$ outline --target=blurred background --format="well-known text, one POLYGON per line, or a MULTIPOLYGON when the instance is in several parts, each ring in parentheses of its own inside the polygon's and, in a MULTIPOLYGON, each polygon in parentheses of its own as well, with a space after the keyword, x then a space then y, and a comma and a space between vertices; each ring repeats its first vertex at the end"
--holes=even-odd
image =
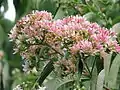
POLYGON ((20 82, 22 82, 23 73, 22 68, 22 62, 23 64, 22 58, 18 55, 20 54, 13 54, 14 50, 13 51, 14 44, 9 41, 8 35, 10 32, 10 31, 15 24, 20 18, 33 10, 44 10, 48 11, 52 13, 55 20, 56 19, 61 18, 70 15, 74 15, 78 14, 84 17, 88 20, 92 22, 97 22, 99 25, 104 26, 108 28, 112 28, 114 30, 118 32, 120 32, 120 9, 120 0, 0 0, 0 90, 12 90, 12 88, 20 82))

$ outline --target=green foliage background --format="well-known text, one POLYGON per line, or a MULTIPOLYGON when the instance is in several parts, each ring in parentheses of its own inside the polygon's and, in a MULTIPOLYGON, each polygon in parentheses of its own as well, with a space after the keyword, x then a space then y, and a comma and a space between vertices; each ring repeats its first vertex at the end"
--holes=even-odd
MULTIPOLYGON (((8 1, 6 0, 0 0, 0 6, 4 6, 5 9, 4 12, 0 12, 0 49, 4 51, 5 53, 5 57, 0 62, 2 64, 0 64, 3 69, 3 76, 4 76, 2 81, 6 90, 11 90, 13 86, 20 82, 21 81, 22 83, 23 75, 24 77, 22 70, 22 62, 21 57, 17 54, 13 55, 13 43, 9 42, 8 35, 12 27, 13 27, 17 20, 21 19, 20 18, 33 10, 45 10, 50 12, 54 15, 54 19, 56 19, 71 15, 75 15, 78 14, 84 17, 88 20, 92 22, 97 22, 99 25, 104 26, 108 28, 112 28, 115 31, 119 33, 120 31, 120 0, 13 0, 14 5, 16 10, 16 18, 14 22, 4 18, 4 15, 5 13, 8 9, 8 1), (3 64, 4 62, 4 66, 3 64)), ((119 86, 120 80, 120 59, 119 61, 120 57, 118 54, 114 60, 110 57, 114 55, 109 56, 109 55, 105 57, 104 64, 104 70, 102 72, 103 66, 99 65, 104 62, 100 62, 99 61, 98 65, 100 68, 99 72, 101 72, 98 77, 99 77, 100 81, 103 81, 100 76, 104 74, 104 73, 103 73, 105 69, 105 77, 106 82, 111 89, 109 90, 119 90, 120 88, 120 84, 119 86)), ((53 81, 51 81, 52 83, 49 82, 47 85, 50 86, 57 86, 55 87, 50 87, 51 89, 48 90, 57 90, 52 88, 57 88, 60 87, 56 85, 62 85, 65 83, 70 82, 73 80, 71 79, 66 79, 62 81, 56 79, 53 81)), ((84 84, 86 85, 85 86, 89 85, 89 82, 84 84)), ((23 78, 25 79, 27 77, 29 78, 29 75, 23 78)), ((99 88, 102 86, 101 85, 97 87, 99 88)), ((119 38, 120 38, 119 34, 118 37, 119 38)), ((119 42, 120 39, 118 39, 119 43, 120 41, 119 42)), ((64 90, 68 90, 70 89, 66 89, 64 90)), ((95 90, 97 89, 93 89, 91 90, 95 90)), ((103 89, 99 89, 97 90, 101 90, 103 89)), ((95 77, 92 78, 95 79, 95 77)), ((98 85, 100 84, 98 83, 97 83, 98 85)), ((1 89, 2 87, 2 86, 0 87, 1 89)), ((60 89, 63 90, 63 89, 64 88, 60 89)))

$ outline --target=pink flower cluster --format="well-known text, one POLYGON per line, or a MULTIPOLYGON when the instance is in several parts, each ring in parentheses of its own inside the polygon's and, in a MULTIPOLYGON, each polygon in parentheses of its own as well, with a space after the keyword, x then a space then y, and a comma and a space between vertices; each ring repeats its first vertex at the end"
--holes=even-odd
POLYGON ((41 31, 42 32, 46 29, 47 29, 50 23, 49 21, 52 20, 52 16, 51 13, 49 13, 45 11, 40 11, 40 12, 38 11, 34 11, 36 12, 32 12, 31 14, 26 15, 26 16, 21 18, 21 20, 19 20, 10 32, 12 34, 9 34, 9 36, 11 39, 12 40, 18 39, 19 34, 22 34, 20 33, 24 34, 25 37, 29 38, 36 37, 40 39, 41 37, 41 33, 42 35, 41 31))
MULTIPOLYGON (((116 33, 112 31, 107 29, 108 28, 101 27, 96 23, 92 23, 88 21, 84 18, 80 16, 76 15, 77 16, 70 16, 62 19, 54 20, 52 18, 52 14, 45 11, 37 11, 27 15, 17 22, 17 23, 11 31, 11 33, 9 36, 11 40, 15 41, 16 45, 16 48, 20 50, 17 51, 20 51, 22 46, 23 42, 27 42, 27 44, 35 44, 37 43, 36 40, 43 40, 44 38, 44 42, 48 43, 56 48, 59 47, 61 49, 60 47, 65 46, 67 46, 67 49, 73 54, 77 54, 75 53, 79 52, 87 54, 91 54, 100 53, 101 51, 110 52, 120 52, 120 46, 116 40, 116 33), (69 43, 70 42, 72 43, 69 43)), ((36 51, 36 48, 37 47, 39 48, 41 47, 37 45, 36 47, 34 46, 36 51)), ((29 52, 30 54, 30 51, 25 52, 25 53, 29 52)), ((32 53, 35 51, 31 51, 32 53)), ((28 47, 26 46, 25 46, 26 48, 28 47)), ((31 47, 29 48, 34 48, 32 47, 31 47)), ((28 48, 27 50, 29 50, 28 48)), ((59 50, 61 51, 63 50, 59 50)))
POLYGON ((16 24, 10 32, 9 37, 12 40, 10 41, 14 41, 15 43, 15 49, 14 47, 15 53, 20 52, 20 53, 23 57, 28 58, 32 56, 35 56, 35 53, 37 49, 38 48, 41 46, 37 45, 36 44, 36 40, 40 41, 41 40, 44 38, 44 31, 45 33, 48 29, 48 26, 50 26, 49 23, 50 25, 50 20, 52 20, 52 14, 45 11, 33 11, 33 12, 21 18, 16 24), (29 45, 29 44, 33 44, 34 45, 29 45))
POLYGON ((112 52, 110 51, 115 52, 120 52, 120 47, 117 41, 116 40, 117 36, 116 36, 117 34, 116 33, 112 31, 107 29, 108 28, 101 27, 96 23, 91 23, 84 18, 80 16, 69 16, 71 17, 64 18, 61 20, 57 20, 52 22, 52 26, 51 26, 49 31, 55 33, 60 36, 63 40, 64 41, 66 39, 70 41, 72 41, 72 43, 69 48, 73 54, 78 53, 76 52, 80 52, 88 54, 93 54, 98 53, 102 51, 109 52, 107 51, 112 52))

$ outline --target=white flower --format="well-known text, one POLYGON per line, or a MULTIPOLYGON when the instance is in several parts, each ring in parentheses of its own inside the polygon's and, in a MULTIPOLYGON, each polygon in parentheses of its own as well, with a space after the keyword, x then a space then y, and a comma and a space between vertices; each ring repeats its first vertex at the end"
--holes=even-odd
POLYGON ((23 70, 25 73, 29 73, 30 70, 29 65, 30 64, 28 60, 24 60, 24 64, 21 66, 23 66, 23 70))
POLYGON ((18 85, 14 88, 12 89, 15 90, 22 90, 24 89, 20 86, 22 85, 18 85))

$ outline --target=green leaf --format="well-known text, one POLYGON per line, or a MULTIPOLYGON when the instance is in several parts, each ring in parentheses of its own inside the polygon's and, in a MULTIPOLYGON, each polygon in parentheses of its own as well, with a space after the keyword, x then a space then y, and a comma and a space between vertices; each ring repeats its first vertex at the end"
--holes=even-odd
POLYGON ((56 2, 53 0, 31 0, 34 1, 39 1, 35 3, 37 4, 34 4, 38 7, 35 9, 41 10, 45 10, 50 12, 54 15, 56 11, 57 5, 56 7, 56 2))
POLYGON ((87 19, 89 21, 94 21, 92 22, 97 21, 98 18, 97 15, 93 12, 90 12, 86 13, 83 17, 87 19))
MULTIPOLYGON (((47 90, 58 90, 58 89, 66 84, 71 83, 74 81, 73 77, 68 77, 70 76, 63 78, 65 79, 57 78, 53 79, 48 81, 45 85, 47 88, 47 90)), ((65 88, 64 90, 66 90, 65 88)), ((69 87, 70 87, 70 86, 69 85, 69 87)), ((63 90, 63 89, 62 88, 62 90, 63 90)))
POLYGON ((112 64, 114 60, 117 55, 117 53, 113 52, 111 57, 109 69, 110 69, 112 64))
POLYGON ((96 90, 97 78, 97 67, 95 66, 92 72, 92 76, 90 82, 90 90, 96 90))
POLYGON ((32 0, 14 0, 14 4, 16 9, 16 18, 18 19, 22 16, 30 12, 32 8, 33 5, 34 7, 34 3, 32 3, 32 0))
POLYGON ((92 77, 89 79, 86 78, 87 81, 83 82, 82 82, 86 89, 87 90, 96 90, 97 78, 97 68, 95 66, 92 73, 92 77))
POLYGON ((104 82, 105 72, 104 68, 103 71, 102 69, 98 76, 97 81, 97 86, 96 90, 103 90, 104 82))
POLYGON ((38 81, 39 85, 41 85, 49 74, 53 71, 54 67, 53 65, 53 61, 51 60, 50 60, 43 69, 41 73, 38 81))
MULTIPOLYGON (((96 55, 93 59, 94 62, 93 63, 92 69, 93 68, 95 67, 96 64, 97 71, 97 75, 103 68, 103 62, 99 55, 96 55)), ((92 70, 91 71, 92 73, 92 70)))
POLYGON ((8 90, 10 85, 8 84, 10 84, 9 80, 10 82, 9 70, 9 66, 7 60, 3 59, 0 61, 0 80, 1 86, 0 84, 0 90, 3 90, 1 89, 3 86, 5 90, 8 90))
POLYGON ((112 3, 113 4, 109 6, 106 11, 106 15, 107 17, 111 17, 113 19, 117 17, 119 17, 120 13, 119 10, 120 6, 119 3, 114 4, 112 3))
POLYGON ((107 86, 109 72, 111 60, 112 54, 108 54, 106 53, 103 58, 104 58, 104 64, 105 76, 105 83, 107 86))
POLYGON ((83 82, 83 86, 85 86, 86 90, 90 90, 90 79, 89 81, 83 82))
POLYGON ((120 23, 116 23, 112 28, 112 30, 117 33, 118 33, 117 38, 117 39, 120 44, 120 23))
POLYGON ((113 20, 113 25, 120 22, 120 16, 116 16, 113 20))
POLYGON ((120 54, 118 54, 114 60, 111 66, 110 71, 108 75, 108 87, 112 89, 116 89, 119 90, 120 88, 120 54))
POLYGON ((3 76, 2 78, 3 75, 2 74, 3 70, 2 72, 3 68, 3 63, 1 59, 0 64, 0 76, 1 74, 0 78, 0 82, 1 86, 0 84, 0 90, 2 90, 4 88, 3 83, 3 76))
POLYGON ((4 89, 7 90, 11 87, 9 87, 10 85, 9 86, 10 82, 10 78, 9 71, 9 66, 7 60, 3 60, 4 64, 3 71, 3 79, 4 89))
POLYGON ((118 3, 120 1, 118 0, 111 0, 113 4, 114 3, 118 3))
POLYGON ((0 26, 0 48, 2 48, 2 45, 5 39, 5 34, 3 29, 1 25, 0 26))
POLYGON ((77 69, 79 77, 79 80, 82 74, 83 68, 83 63, 80 56, 79 56, 77 61, 78 61, 77 65, 77 69))
POLYGON ((120 33, 120 23, 115 23, 117 24, 113 25, 112 30, 116 32, 116 33, 120 33))
POLYGON ((56 12, 54 19, 59 19, 64 17, 65 15, 65 10, 64 12, 63 7, 60 6, 56 12))

